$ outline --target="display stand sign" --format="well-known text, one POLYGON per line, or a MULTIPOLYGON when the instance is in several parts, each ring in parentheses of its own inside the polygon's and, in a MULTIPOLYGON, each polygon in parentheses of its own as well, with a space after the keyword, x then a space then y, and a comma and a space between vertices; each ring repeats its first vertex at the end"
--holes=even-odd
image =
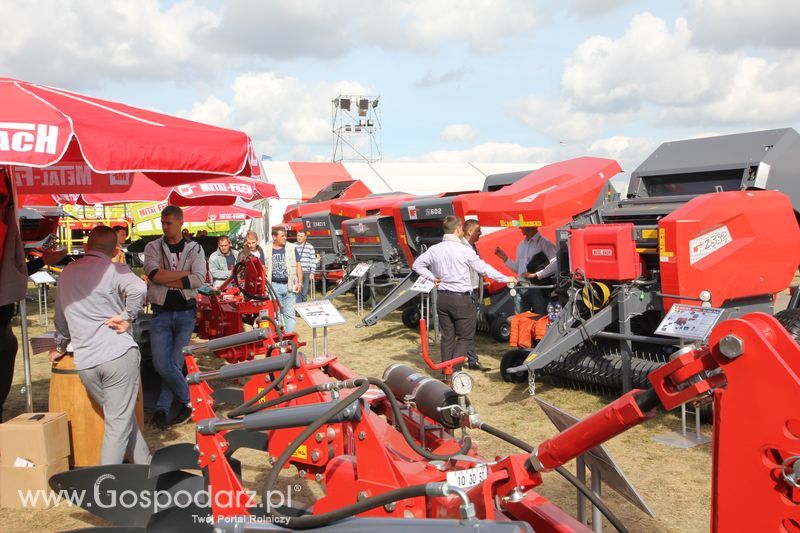
MULTIPOLYGON (((722 316, 723 310, 719 308, 675 304, 666 315, 656 330, 656 334, 693 341, 698 345, 708 338, 713 329, 722 316)), ((693 436, 687 429, 687 418, 688 410, 685 403, 681 407, 681 430, 651 437, 654 441, 678 448, 689 448, 710 442, 711 438, 701 433, 700 406, 694 405, 695 429, 693 436)))
POLYGON ((674 304, 656 330, 656 334, 672 337, 702 341, 708 337, 714 327, 721 317, 723 310, 719 308, 704 307, 679 304, 674 304))
POLYGON ((414 292, 429 294, 435 285, 433 282, 421 277, 419 277, 412 286, 410 290, 414 292))
POLYGON ((35 273, 28 277, 29 279, 34 282, 37 287, 38 307, 39 313, 38 322, 45 327, 49 327, 48 294, 48 285, 56 283, 56 279, 47 272, 42 270, 35 273))
POLYGON ((331 301, 327 300, 316 300, 318 301, 303 302, 295 304, 295 310, 306 323, 312 328, 326 327, 340 325, 346 323, 345 319, 335 307, 331 301))
POLYGON ((370 263, 358 263, 349 274, 348 277, 360 278, 366 275, 370 268, 370 263))
POLYGON ((347 322, 330 300, 319 300, 315 301, 295 303, 295 309, 298 314, 312 329, 312 352, 315 359, 317 356, 317 328, 323 328, 323 351, 326 356, 328 352, 328 327, 345 324, 347 322))

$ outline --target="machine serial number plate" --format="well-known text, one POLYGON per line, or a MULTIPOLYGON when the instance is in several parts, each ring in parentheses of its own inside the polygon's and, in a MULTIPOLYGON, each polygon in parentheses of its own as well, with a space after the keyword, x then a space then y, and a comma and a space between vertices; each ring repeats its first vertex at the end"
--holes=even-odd
POLYGON ((485 480, 488 476, 488 467, 485 465, 481 465, 476 467, 464 470, 447 472, 447 483, 454 486, 464 489, 476 486, 485 480))

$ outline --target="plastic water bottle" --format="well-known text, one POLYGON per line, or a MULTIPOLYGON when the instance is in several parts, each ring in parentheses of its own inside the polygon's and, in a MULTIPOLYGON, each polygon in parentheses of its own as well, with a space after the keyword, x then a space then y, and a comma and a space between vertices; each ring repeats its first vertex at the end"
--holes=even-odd
POLYGON ((556 302, 554 308, 554 313, 556 321, 560 318, 560 316, 562 309, 560 303, 556 302))
POLYGON ((555 309, 551 301, 547 306, 547 312, 548 318, 550 323, 554 322, 554 313, 555 309))

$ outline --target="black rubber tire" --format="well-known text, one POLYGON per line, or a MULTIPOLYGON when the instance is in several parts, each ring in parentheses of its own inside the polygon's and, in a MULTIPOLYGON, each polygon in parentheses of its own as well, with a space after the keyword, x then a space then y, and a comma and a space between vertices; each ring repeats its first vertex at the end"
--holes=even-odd
POLYGON ((530 352, 528 350, 520 349, 515 349, 506 352, 503 356, 500 365, 500 374, 503 381, 513 383, 523 383, 527 381, 527 374, 511 374, 507 373, 508 369, 521 365, 530 352))
POLYGON ((778 322, 782 325, 798 344, 800 344, 800 309, 787 309, 777 313, 774 315, 778 322))
POLYGON ((418 306, 410 306, 404 308, 402 312, 402 321, 404 325, 410 329, 419 329, 419 322, 421 318, 420 310, 418 306))
POLYGON ((502 314, 493 319, 490 326, 490 334, 497 342, 506 343, 510 340, 510 331, 511 327, 507 320, 506 315, 502 314))

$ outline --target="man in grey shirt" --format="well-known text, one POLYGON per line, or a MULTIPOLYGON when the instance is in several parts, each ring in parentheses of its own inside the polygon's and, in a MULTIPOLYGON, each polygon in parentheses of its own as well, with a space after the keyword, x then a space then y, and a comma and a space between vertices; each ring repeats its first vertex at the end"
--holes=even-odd
POLYGON ((136 421, 135 410, 140 378, 140 355, 138 347, 129 330, 130 324, 141 311, 146 293, 145 283, 124 264, 111 263, 118 242, 115 232, 107 226, 98 226, 91 231, 87 245, 88 251, 84 257, 66 266, 58 279, 55 310, 56 348, 49 353, 53 363, 65 355, 68 344, 72 343, 74 362, 82 383, 94 399, 103 409, 105 426, 100 458, 101 464, 121 464, 127 453, 135 464, 149 464, 150 452, 136 421))

